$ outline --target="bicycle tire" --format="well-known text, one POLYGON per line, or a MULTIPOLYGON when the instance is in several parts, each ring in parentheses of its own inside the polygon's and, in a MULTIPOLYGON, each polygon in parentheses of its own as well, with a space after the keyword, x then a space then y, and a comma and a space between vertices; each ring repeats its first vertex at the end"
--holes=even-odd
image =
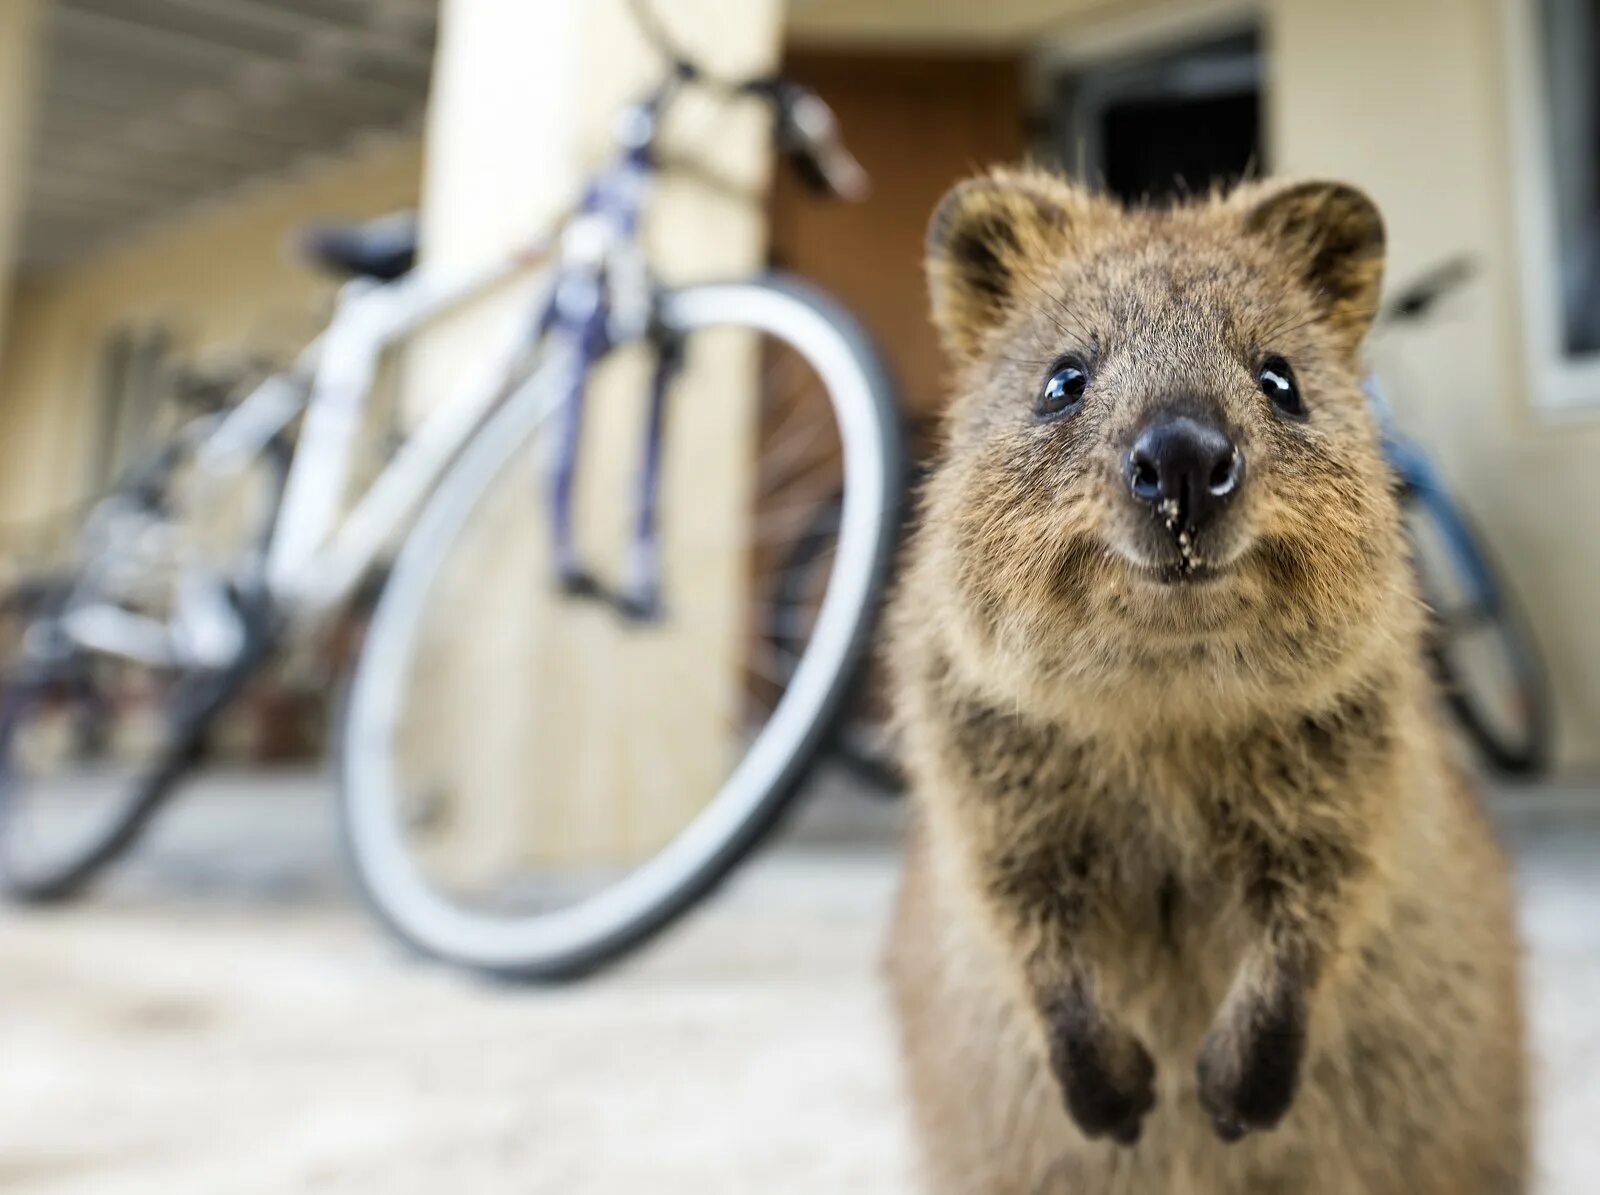
MULTIPOLYGON (((1516 704, 1522 725, 1509 731, 1484 709, 1490 699, 1476 692, 1468 672, 1451 661, 1452 628, 1437 623, 1431 628, 1429 650, 1449 709, 1483 760, 1503 775, 1522 777, 1537 775, 1548 769, 1552 736, 1551 710, 1544 664, 1529 624, 1469 518, 1440 490, 1411 486, 1404 495, 1407 505, 1429 518, 1448 546, 1451 569, 1458 573, 1491 627, 1518 689, 1516 704)), ((1425 593, 1438 590, 1418 552, 1416 561, 1425 593)))
MULTIPOLYGON (((0 895, 20 904, 57 904, 79 895, 104 870, 132 848, 197 759, 211 723, 271 649, 273 636, 264 596, 240 600, 238 612, 243 622, 246 640, 238 658, 224 669, 192 672, 177 677, 166 717, 166 732, 147 765, 134 776, 114 809, 96 830, 58 860, 23 874, 6 865, 6 852, 0 850, 0 895)), ((25 676, 11 679, 0 693, 0 837, 14 832, 17 796, 10 765, 18 723, 31 702, 39 699, 41 679, 25 676)), ((276 436, 262 453, 269 470, 268 512, 275 510, 287 476, 289 451, 286 441, 276 436)), ((256 547, 262 548, 273 524, 269 514, 253 538, 256 547)))
MULTIPOLYGON (((849 693, 825 743, 826 751, 862 786, 866 794, 885 800, 900 797, 906 784, 882 728, 872 726, 856 718, 872 663, 870 656, 862 661, 849 685, 849 693)), ((814 573, 820 563, 819 552, 826 536, 808 529, 788 558, 779 579, 774 609, 788 611, 799 609, 814 584, 814 573)), ((773 640, 780 645, 799 636, 780 621, 769 629, 773 640)), ((818 508, 815 524, 826 525, 837 519, 837 499, 829 507, 818 508)))
POLYGON ((666 293, 660 307, 663 322, 674 332, 726 326, 754 328, 793 344, 826 380, 832 408, 856 438, 846 444, 848 477, 855 477, 850 582, 830 614, 826 649, 809 672, 806 686, 787 689, 767 726, 716 795, 668 845, 614 888, 557 914, 538 914, 515 923, 463 910, 429 890, 400 834, 393 750, 397 704, 431 584, 460 528, 518 448, 538 435, 543 416, 532 387, 497 411, 468 444, 426 504, 403 545, 376 609, 350 685, 338 763, 342 833, 359 889, 378 919, 407 947, 426 956, 498 979, 545 982, 573 979, 619 958, 667 927, 703 899, 778 825, 836 718, 873 626, 898 533, 900 451, 896 405, 887 375, 864 332, 842 307, 805 283, 773 274, 748 281, 706 284, 666 293))
MULTIPOLYGON (((174 728, 148 770, 136 779, 120 809, 93 838, 87 839, 76 854, 55 867, 24 877, 0 866, 0 894, 23 905, 59 903, 79 895, 102 871, 126 853, 173 794, 176 787, 195 762, 210 723, 242 685, 265 653, 267 643, 264 639, 244 653, 236 665, 220 673, 197 675, 192 708, 175 721, 174 728)), ((8 691, 0 718, 0 759, 7 757, 19 705, 8 691)), ((0 783, 0 834, 7 832, 8 805, 7 786, 0 783)))

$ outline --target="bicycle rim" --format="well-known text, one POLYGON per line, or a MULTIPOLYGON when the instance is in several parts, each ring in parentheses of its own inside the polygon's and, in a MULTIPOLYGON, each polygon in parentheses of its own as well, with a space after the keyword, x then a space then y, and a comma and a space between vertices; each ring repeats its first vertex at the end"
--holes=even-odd
POLYGON ((130 843, 171 782, 193 738, 191 730, 173 723, 169 711, 184 678, 104 658, 81 658, 51 675, 14 680, 0 697, 0 888, 15 899, 43 901, 67 898, 130 843))
MULTIPOLYGON (((835 713, 869 631, 899 520, 893 403, 867 344, 848 318, 804 287, 775 281, 693 287, 664 298, 663 321, 684 338, 687 367, 669 397, 661 492, 662 614, 659 623, 632 622, 604 603, 561 596, 554 585, 544 524, 542 433, 554 402, 553 370, 545 369, 477 435, 422 513, 379 602, 351 688, 340 768, 347 842, 362 886, 379 915, 408 943, 446 960, 504 976, 555 979, 609 960, 665 924, 713 886, 775 821, 835 713), (792 669, 774 662, 767 622, 790 540, 815 533, 813 507, 833 500, 842 482, 845 498, 832 551, 833 570, 792 669), (706 469, 725 469, 723 503, 696 502, 706 469), (476 615, 453 617, 469 599, 476 615)), ((579 492, 579 536, 601 577, 619 576, 638 437, 598 425, 641 411, 644 373, 609 382, 604 370, 628 370, 626 359, 606 363, 589 391, 590 438, 630 458, 582 460, 594 489, 579 492)))
MULTIPOLYGON (((238 610, 243 641, 233 662, 210 669, 143 663, 73 645, 55 625, 68 600, 112 603, 98 587, 75 578, 21 620, 22 630, 8 648, 8 673, 0 690, 0 890, 20 901, 48 901, 69 898, 130 847, 190 765, 209 722, 248 675, 269 645, 258 609, 238 610), (30 662, 22 636, 59 639, 58 651, 44 662, 30 662)), ((207 486, 186 450, 162 469, 160 515, 122 511, 117 494, 95 510, 86 534, 103 542, 88 553, 103 572, 115 557, 125 593, 114 603, 170 626, 175 570, 164 551, 140 554, 140 541, 184 540, 187 561, 203 561, 220 577, 224 565, 263 542, 283 483, 287 449, 276 440, 222 492, 207 486)))
MULTIPOLYGON (((873 796, 890 798, 900 796, 904 783, 897 766, 889 724, 887 696, 870 660, 863 661, 827 743, 828 752, 873 796)), ((827 506, 819 507, 814 518, 814 529, 800 539, 786 559, 778 581, 779 602, 768 633, 786 661, 799 658, 792 645, 804 642, 810 630, 805 621, 817 611, 816 593, 826 584, 833 529, 838 517, 838 495, 827 506)))
POLYGON ((1511 774, 1531 774, 1544 768, 1548 753, 1548 706, 1541 662, 1525 620, 1496 575, 1465 518, 1437 494, 1417 494, 1407 506, 1407 525, 1423 595, 1432 615, 1431 648, 1447 703, 1482 758, 1495 769, 1511 774))

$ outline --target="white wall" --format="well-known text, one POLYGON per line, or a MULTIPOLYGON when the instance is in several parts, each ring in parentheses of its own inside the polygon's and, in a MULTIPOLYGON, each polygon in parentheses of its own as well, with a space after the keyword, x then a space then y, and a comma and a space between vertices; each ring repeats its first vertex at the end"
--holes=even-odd
POLYGON ((335 284, 286 252, 291 232, 313 218, 369 216, 416 203, 421 169, 419 147, 414 143, 383 146, 347 162, 331 164, 221 203, 77 265, 24 283, 15 296, 0 362, 0 522, 22 521, 72 502, 97 481, 88 476, 94 453, 98 367, 107 337, 121 326, 158 326, 170 330, 181 353, 207 354, 272 347, 289 351, 318 331, 335 284))
POLYGON ((1467 249, 1483 268, 1467 292, 1444 308, 1431 326, 1373 346, 1375 362, 1387 368, 1402 422, 1435 452, 1453 488, 1483 529, 1539 632, 1557 691, 1567 760, 1600 764, 1600 467, 1600 413, 1560 424, 1534 412, 1522 358, 1520 275, 1512 198, 1506 62, 1498 0, 1273 0, 1268 18, 1272 158, 1279 173, 1332 175, 1355 181, 1377 198, 1389 226, 1391 281, 1467 249))
MULTIPOLYGON (((39 0, 0 0, 0 334, 4 329, 10 293, 15 244, 25 198, 27 175, 26 171, 37 80, 39 29, 39 0)), ((0 338, 0 353, 4 353, 4 341, 0 338)))

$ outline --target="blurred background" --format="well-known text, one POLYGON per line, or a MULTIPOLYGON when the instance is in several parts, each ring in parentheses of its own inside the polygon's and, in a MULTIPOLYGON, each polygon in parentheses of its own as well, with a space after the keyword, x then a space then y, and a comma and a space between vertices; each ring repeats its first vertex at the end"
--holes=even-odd
MULTIPOLYGON (((656 0, 663 23, 695 58, 732 72, 774 66, 825 98, 874 185, 865 203, 827 202, 781 170, 756 169, 749 194, 651 233, 662 276, 682 283, 768 262, 820 283, 859 316, 890 364, 914 454, 927 451, 945 370, 928 322, 919 261, 928 214, 949 185, 990 163, 1032 156, 1133 199, 1157 200, 1257 173, 1341 177, 1368 190, 1388 221, 1391 290, 1455 261, 1462 280, 1417 319, 1380 331, 1369 348, 1400 430, 1424 447, 1516 597, 1543 660, 1553 735, 1548 772, 1538 780, 1485 779, 1520 870, 1543 1089, 1540 1191, 1586 1193, 1599 1182, 1600 890, 1600 407, 1600 1, 1585 0, 656 0)), ((901 811, 846 768, 824 760, 778 843, 681 929, 601 978, 548 991, 495 987, 417 962, 390 948, 348 897, 321 766, 337 691, 365 618, 359 601, 252 680, 207 741, 208 775, 95 894, 59 909, 0 909, 0 1192, 373 1190, 778 1191, 913 1190, 875 961, 892 886, 901 811)), ((199 401, 220 401, 292 359, 330 318, 340 280, 292 250, 305 225, 418 209, 424 267, 472 266, 509 251, 561 209, 606 150, 618 106, 654 83, 662 68, 619 0, 0 0, 0 568, 8 592, 70 565, 84 512, 199 401)), ((470 323, 422 371, 442 385, 477 344, 470 323)), ((375 454, 407 425, 411 389, 375 434, 375 454)), ((685 140, 715 148, 726 127, 707 119, 685 140)), ((474 720, 503 717, 501 703, 467 697, 474 720)))

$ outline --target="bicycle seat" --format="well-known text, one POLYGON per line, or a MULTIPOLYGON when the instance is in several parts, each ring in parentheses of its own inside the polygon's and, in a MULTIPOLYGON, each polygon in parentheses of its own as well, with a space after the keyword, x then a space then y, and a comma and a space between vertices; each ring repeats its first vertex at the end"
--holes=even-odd
POLYGON ((418 236, 415 212, 402 212, 362 222, 316 224, 301 231, 297 241, 304 257, 318 267, 340 276, 369 278, 380 281, 391 281, 410 271, 415 264, 418 236))

